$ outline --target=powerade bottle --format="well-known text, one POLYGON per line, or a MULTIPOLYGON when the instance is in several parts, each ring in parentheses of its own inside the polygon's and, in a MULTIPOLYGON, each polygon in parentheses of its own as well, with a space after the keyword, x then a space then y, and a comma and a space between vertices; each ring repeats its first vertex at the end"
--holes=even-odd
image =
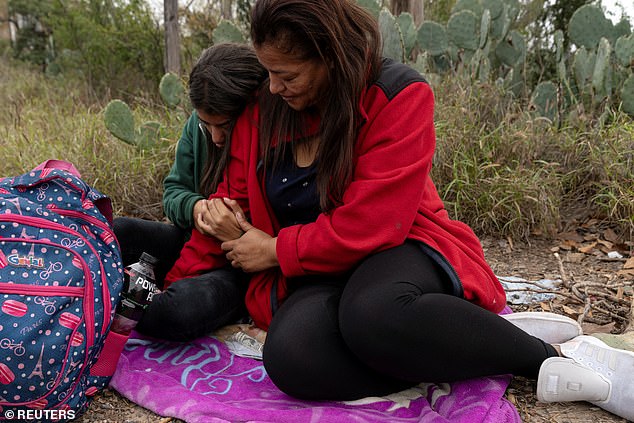
POLYGON ((145 310, 151 302, 154 295, 161 292, 156 286, 155 281, 154 267, 158 261, 156 258, 144 252, 137 263, 131 264, 124 269, 124 283, 122 293, 122 298, 116 310, 116 314, 111 327, 111 330, 119 334, 128 335, 136 325, 145 310))

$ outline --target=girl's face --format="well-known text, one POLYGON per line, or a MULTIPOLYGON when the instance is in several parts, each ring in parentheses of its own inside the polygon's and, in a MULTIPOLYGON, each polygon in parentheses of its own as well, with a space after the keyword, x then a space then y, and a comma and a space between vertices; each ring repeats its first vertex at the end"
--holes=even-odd
POLYGON ((300 111, 312 106, 319 109, 329 87, 328 65, 319 59, 301 59, 295 54, 286 52, 276 47, 274 43, 267 42, 256 47, 256 53, 260 62, 268 71, 270 82, 269 88, 271 93, 280 95, 292 109, 300 111))
POLYGON ((211 141, 216 147, 220 148, 224 147, 228 137, 229 129, 231 124, 231 120, 228 116, 212 114, 208 114, 197 108, 197 112, 200 124, 204 127, 211 136, 211 141))

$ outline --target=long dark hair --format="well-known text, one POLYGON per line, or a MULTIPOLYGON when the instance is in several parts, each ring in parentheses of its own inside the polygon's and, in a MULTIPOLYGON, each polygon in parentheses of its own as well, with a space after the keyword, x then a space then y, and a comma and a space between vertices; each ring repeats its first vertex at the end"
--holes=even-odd
MULTIPOLYGON (((361 118, 359 104, 362 93, 367 84, 377 77, 381 64, 381 41, 376 19, 351 0, 258 0, 252 10, 251 25, 251 36, 256 49, 266 43, 274 43, 277 48, 306 60, 316 58, 321 60, 329 66, 329 79, 330 87, 323 104, 319 134, 321 138, 317 152, 317 184, 322 211, 329 211, 341 203, 344 191, 350 182, 353 172, 353 154, 361 118)), ((305 124, 306 112, 297 112, 290 108, 280 96, 270 94, 269 90, 262 90, 261 97, 260 140, 265 161, 274 141, 288 138, 297 139, 303 136, 301 129, 305 124)))
MULTIPOLYGON (((221 150, 211 143, 207 146, 208 156, 200 179, 201 194, 206 197, 215 191, 221 179, 228 160, 228 155, 231 131, 236 120, 248 103, 253 101, 255 92, 267 75, 267 71, 260 65, 252 47, 244 44, 225 43, 215 45, 204 50, 192 69, 189 76, 189 96, 192 106, 196 109, 212 115, 221 115, 229 117, 232 121, 229 130, 229 135, 225 145, 221 150)), ((206 133, 207 139, 211 141, 211 135, 206 133)))

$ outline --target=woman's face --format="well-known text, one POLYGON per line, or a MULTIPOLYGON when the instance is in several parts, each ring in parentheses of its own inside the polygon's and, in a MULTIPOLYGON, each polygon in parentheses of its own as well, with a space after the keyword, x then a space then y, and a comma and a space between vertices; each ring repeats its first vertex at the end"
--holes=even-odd
POLYGON ((224 147, 228 137, 229 129, 231 124, 231 120, 228 116, 213 114, 209 114, 197 108, 197 112, 200 124, 211 134, 211 141, 216 147, 220 148, 224 147))
POLYGON ((280 95, 292 109, 300 111, 312 106, 319 108, 329 88, 328 66, 321 59, 301 59, 295 54, 286 52, 276 47, 273 43, 268 42, 256 47, 256 53, 260 62, 268 71, 270 82, 269 88, 271 93, 280 95))

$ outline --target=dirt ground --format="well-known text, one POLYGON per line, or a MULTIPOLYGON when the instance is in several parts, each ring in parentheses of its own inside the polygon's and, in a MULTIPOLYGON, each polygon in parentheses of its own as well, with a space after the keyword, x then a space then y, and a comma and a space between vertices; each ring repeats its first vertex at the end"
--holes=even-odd
MULTIPOLYGON (((555 299, 527 305, 516 305, 512 307, 515 311, 532 310, 544 310, 566 315, 581 321, 586 333, 599 332, 622 332, 629 320, 634 286, 634 261, 631 257, 634 245, 623 241, 609 228, 603 228, 599 222, 591 221, 563 233, 555 240, 534 239, 529 242, 512 242, 508 240, 484 239, 483 244, 487 258, 497 276, 515 276, 531 281, 546 279, 562 281, 555 299), (616 256, 615 251, 623 257, 616 256)), ((608 422, 613 423, 626 421, 587 403, 544 404, 537 401, 535 395, 535 381, 515 377, 507 392, 506 396, 517 408, 524 422, 591 423, 608 422)), ((176 419, 161 417, 123 398, 114 391, 106 391, 96 397, 86 414, 75 421, 79 423, 118 422, 182 422, 176 419)))

